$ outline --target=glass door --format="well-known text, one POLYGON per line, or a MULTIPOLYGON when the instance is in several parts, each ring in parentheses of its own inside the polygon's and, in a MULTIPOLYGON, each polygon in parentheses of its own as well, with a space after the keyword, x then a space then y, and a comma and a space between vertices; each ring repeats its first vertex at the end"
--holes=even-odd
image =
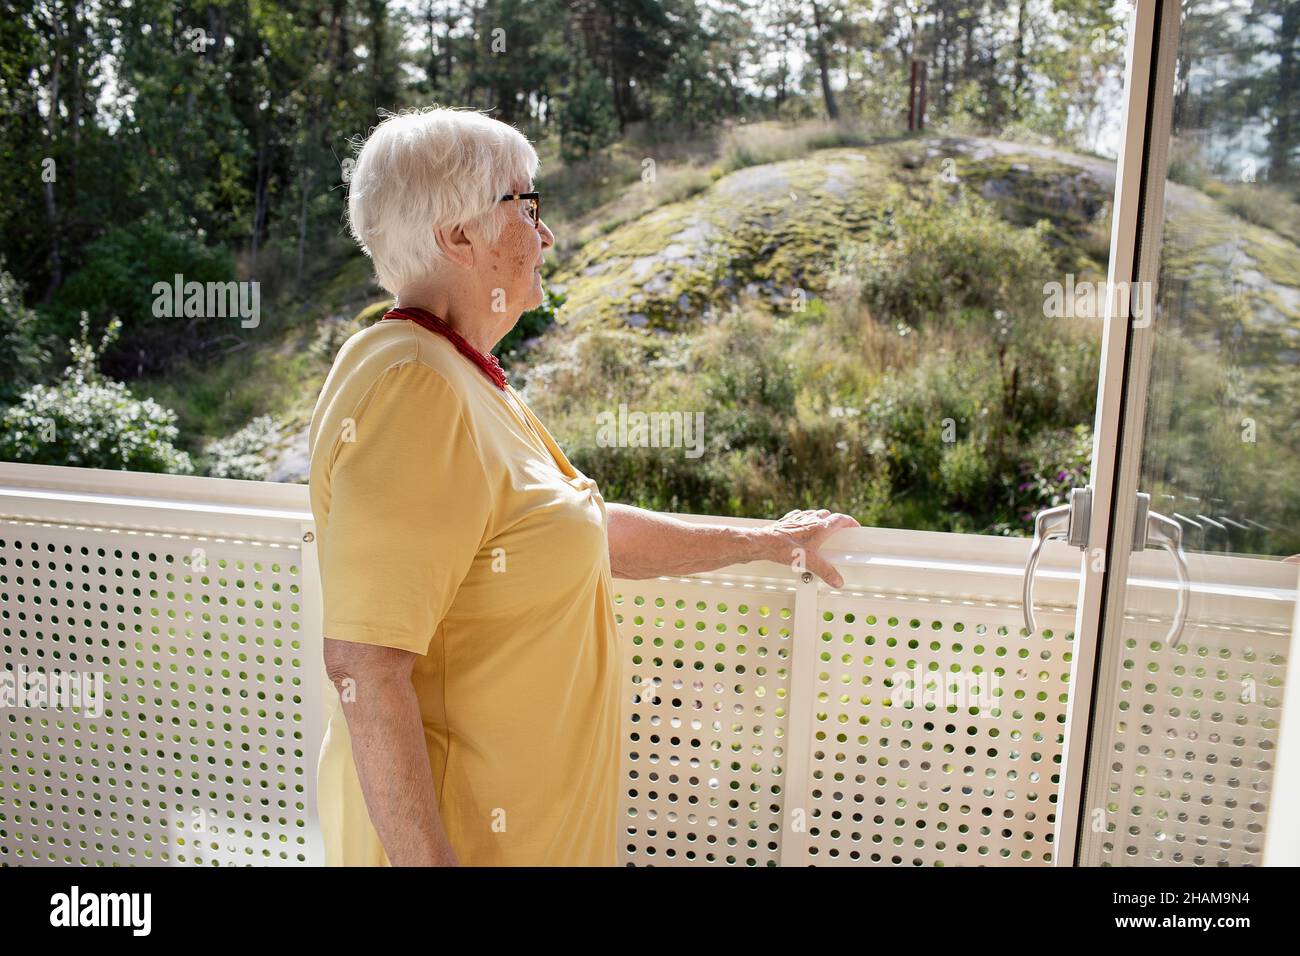
MULTIPOLYGON (((1057 828, 1057 864, 1238 866, 1264 863, 1283 729, 1283 702, 1295 615, 1300 549, 1300 433, 1295 422, 1300 380, 1300 6, 1284 2, 1138 0, 1130 49, 1126 127, 1117 197, 1092 483, 1063 508, 1039 516, 1039 537, 1064 536, 1084 551, 1076 662, 1063 761, 1057 828)), ((1274 844, 1270 863, 1293 858, 1294 848, 1274 844)), ((1286 737, 1290 762, 1297 760, 1299 726, 1286 737)))

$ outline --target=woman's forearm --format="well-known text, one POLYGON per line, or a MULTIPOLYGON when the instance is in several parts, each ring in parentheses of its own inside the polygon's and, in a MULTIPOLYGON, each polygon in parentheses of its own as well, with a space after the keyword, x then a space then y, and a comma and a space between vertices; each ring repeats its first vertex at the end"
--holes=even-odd
POLYGON ((407 667, 393 667, 391 657, 409 652, 326 639, 326 668, 340 694, 354 761, 369 817, 392 866, 456 866, 457 861, 441 820, 417 696, 407 667))
POLYGON ((615 578, 640 579, 666 575, 683 575, 708 571, 734 564, 771 557, 769 537, 762 528, 740 528, 721 525, 695 524, 664 514, 617 503, 607 504, 609 547, 612 574, 615 578))

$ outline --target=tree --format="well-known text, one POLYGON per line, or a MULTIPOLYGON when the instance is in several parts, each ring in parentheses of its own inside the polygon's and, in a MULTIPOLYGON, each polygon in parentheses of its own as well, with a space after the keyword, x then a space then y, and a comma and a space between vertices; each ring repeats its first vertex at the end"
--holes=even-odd
POLYGON ((571 62, 568 73, 569 81, 567 88, 562 92, 559 123, 562 154, 568 159, 586 157, 614 140, 618 132, 618 120, 614 112, 606 81, 582 55, 575 55, 571 62))
POLYGON ((1300 167, 1300 4, 1292 0, 1255 0, 1246 23, 1263 33, 1259 82, 1251 99, 1252 105, 1265 120, 1268 130, 1269 179, 1275 182, 1294 182, 1300 167), (1277 58, 1272 64, 1264 65, 1270 55, 1277 58))

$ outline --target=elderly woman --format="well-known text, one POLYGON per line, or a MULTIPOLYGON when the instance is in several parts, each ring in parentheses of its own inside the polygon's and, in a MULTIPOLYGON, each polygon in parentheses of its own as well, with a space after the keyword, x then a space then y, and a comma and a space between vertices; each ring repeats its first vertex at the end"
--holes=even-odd
POLYGON ((318 398, 311 426, 310 489, 322 582, 325 667, 337 692, 318 766, 318 797, 328 864, 341 865, 615 865, 618 785, 621 664, 611 578, 688 574, 759 559, 789 562, 794 554, 834 586, 843 582, 816 551, 826 535, 857 523, 845 515, 800 511, 755 530, 692 523, 603 500, 594 481, 579 472, 508 382, 490 352, 523 313, 542 302, 540 266, 555 238, 542 220, 532 180, 539 163, 533 147, 512 127, 472 111, 432 109, 390 116, 375 129, 361 150, 349 187, 349 224, 397 306, 380 321, 351 337, 340 351, 318 398))

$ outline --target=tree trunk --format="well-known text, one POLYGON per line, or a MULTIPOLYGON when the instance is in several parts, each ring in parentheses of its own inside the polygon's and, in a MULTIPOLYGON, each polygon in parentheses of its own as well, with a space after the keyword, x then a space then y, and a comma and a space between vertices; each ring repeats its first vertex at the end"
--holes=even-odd
POLYGON ((834 96, 829 75, 829 58, 824 35, 825 29, 822 20, 822 14, 819 4, 813 0, 812 5, 815 30, 814 49, 819 72, 821 86, 828 117, 833 121, 839 119, 839 113, 834 96))
MULTIPOLYGON (((52 154, 57 152, 56 148, 59 136, 58 121, 60 110, 62 49, 65 36, 57 9, 51 11, 51 22, 55 36, 53 61, 50 66, 49 99, 46 127, 52 154)), ((50 276, 44 295, 44 301, 48 304, 61 286, 63 277, 57 200, 54 188, 55 183, 42 181, 43 187, 50 246, 49 254, 50 276)), ((56 159, 55 174, 57 179, 58 171, 56 159)))
POLYGON ((428 0, 426 19, 426 23, 428 34, 428 60, 426 68, 426 74, 430 87, 430 92, 435 92, 438 87, 438 64, 436 36, 434 27, 436 20, 434 13, 434 0, 428 0))
POLYGON ((1269 135, 1270 180, 1277 182, 1290 180, 1294 175, 1292 164, 1300 134, 1300 108, 1297 104, 1297 91, 1300 86, 1300 58, 1297 54, 1297 48, 1300 44, 1300 4, 1293 2, 1283 5, 1280 24, 1274 47, 1279 57, 1277 69, 1277 91, 1274 123, 1269 135))
POLYGON ((296 281, 300 284, 303 276, 307 230, 307 225, 310 188, 314 174, 308 162, 304 160, 301 167, 302 171, 299 178, 300 192, 300 203, 297 256, 296 267, 296 281))
POLYGON ((252 223, 249 271, 250 278, 255 277, 260 246, 260 240, 266 216, 268 177, 269 179, 269 163, 263 134, 259 135, 255 166, 254 214, 252 223))
POLYGON ((1026 70, 1025 57, 1025 35, 1026 23, 1025 14, 1028 0, 1022 0, 1018 3, 1015 42, 1015 56, 1013 68, 1012 97, 1012 105, 1011 112, 1014 118, 1019 118, 1021 111, 1020 106, 1024 88, 1026 70))

